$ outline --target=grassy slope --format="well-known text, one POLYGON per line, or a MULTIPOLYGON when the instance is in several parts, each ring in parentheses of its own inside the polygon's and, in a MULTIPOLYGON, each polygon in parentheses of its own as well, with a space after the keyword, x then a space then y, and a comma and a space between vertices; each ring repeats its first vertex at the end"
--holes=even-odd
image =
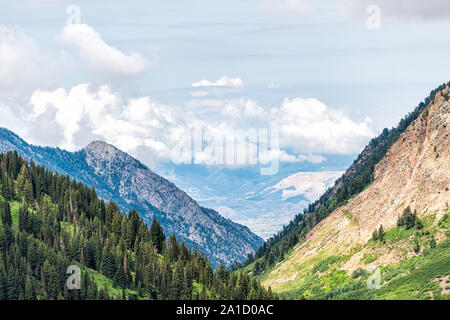
MULTIPOLYGON (((360 274, 355 273, 351 274, 340 267, 353 255, 338 255, 339 250, 325 250, 307 260, 302 265, 292 265, 286 278, 290 279, 276 286, 276 291, 281 293, 288 299, 306 298, 311 299, 428 299, 432 296, 436 299, 450 299, 450 294, 441 295, 441 288, 435 279, 450 274, 450 211, 437 222, 433 221, 433 216, 428 216, 423 219, 424 228, 420 230, 394 227, 386 231, 386 243, 369 241, 361 248, 355 249, 354 254, 364 249, 373 253, 363 255, 361 259, 361 265, 370 264, 378 259, 386 248, 393 248, 410 254, 416 244, 420 246, 420 252, 397 263, 382 265, 380 269, 381 273, 381 288, 370 290, 367 286, 367 280, 371 277, 369 267, 360 269, 360 274), (441 239, 435 247, 432 243, 432 239, 441 239), (294 269, 296 276, 291 276, 294 269)), ((264 281, 270 280, 270 277, 280 277, 269 272, 259 277, 264 281)), ((252 270, 250 265, 247 270, 252 270)))
MULTIPOLYGON (((87 268, 83 271, 87 271, 90 277, 95 280, 96 283, 99 288, 103 287, 107 288, 108 291, 112 299, 119 300, 122 298, 122 289, 113 285, 113 280, 112 280, 92 269, 87 268)), ((126 295, 128 296, 131 294, 138 296, 138 294, 135 290, 126 289, 126 295)), ((145 299, 148 297, 144 296, 140 296, 137 298, 141 299, 145 299)))

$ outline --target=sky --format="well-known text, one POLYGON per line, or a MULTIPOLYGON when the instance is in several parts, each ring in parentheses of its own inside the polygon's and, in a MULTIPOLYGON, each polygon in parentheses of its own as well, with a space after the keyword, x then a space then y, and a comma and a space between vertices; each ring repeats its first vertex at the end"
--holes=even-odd
POLYGON ((202 126, 212 134, 250 128, 276 128, 280 130, 280 153, 286 161, 304 161, 322 153, 355 154, 382 128, 394 125, 435 87, 448 80, 450 43, 448 34, 450 4, 446 1, 369 1, 336 0, 313 1, 302 0, 232 1, 94 1, 1 1, 0 22, 0 106, 2 113, 0 124, 15 131, 32 142, 75 150, 81 148, 94 139, 106 140, 129 152, 140 155, 150 166, 159 161, 170 161, 171 150, 195 126, 202 126), (375 17, 369 4, 376 4, 379 12, 375 17), (376 17, 375 28, 367 27, 376 17))
MULTIPOLYGON (((275 159, 282 164, 307 168, 358 154, 367 143, 384 128, 394 126, 435 88, 450 79, 450 2, 446 0, 264 0, 228 1, 206 0, 100 0, 96 1, 32 0, 0 1, 0 126, 12 130, 30 143, 63 148, 72 151, 81 149, 93 140, 102 140, 114 145, 136 157, 151 168, 164 164, 193 163, 209 167, 224 165, 216 157, 227 153, 223 143, 217 150, 217 140, 237 137, 242 132, 252 136, 244 143, 236 142, 236 154, 248 152, 253 145, 259 148, 256 162, 268 164, 275 159), (212 148, 195 149, 196 137, 199 133, 201 142, 212 143, 212 148), (181 152, 187 148, 192 154, 181 152)), ((225 162, 230 169, 255 166, 250 155, 248 161, 225 162)))

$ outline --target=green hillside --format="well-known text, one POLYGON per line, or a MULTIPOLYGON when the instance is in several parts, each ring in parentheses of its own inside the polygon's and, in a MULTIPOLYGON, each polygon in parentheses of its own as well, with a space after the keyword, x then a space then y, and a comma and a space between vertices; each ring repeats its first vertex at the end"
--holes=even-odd
POLYGON ((96 196, 95 190, 65 176, 57 175, 18 156, 17 152, 0 155, 0 300, 33 299, 270 299, 274 295, 244 273, 232 273, 222 265, 214 272, 208 260, 199 252, 190 250, 184 243, 171 236, 167 240, 158 221, 154 219, 150 229, 134 209, 123 215, 114 202, 106 203, 96 196), (65 273, 71 264, 81 268, 81 289, 68 289, 66 282, 70 274, 65 273))
MULTIPOLYGON (((290 283, 284 287, 282 296, 288 299, 306 298, 311 299, 375 299, 386 300, 411 299, 415 300, 440 299, 450 300, 450 280, 448 276, 450 272, 450 211, 439 220, 437 225, 427 223, 430 219, 424 223, 424 227, 420 229, 416 228, 395 227, 387 230, 382 240, 371 240, 362 249, 369 249, 373 254, 363 256, 361 263, 367 265, 379 258, 384 247, 398 247, 405 248, 405 253, 409 250, 416 250, 420 253, 397 263, 380 266, 379 283, 380 287, 376 289, 368 288, 368 280, 371 284, 376 278, 376 272, 369 267, 356 269, 351 274, 340 268, 351 256, 342 255, 332 256, 322 260, 312 260, 309 265, 302 265, 302 269, 308 270, 302 274, 302 281, 290 283), (446 237, 436 244, 435 238, 440 237, 443 233, 446 237)), ((261 275, 262 279, 273 276, 268 273, 261 275)))

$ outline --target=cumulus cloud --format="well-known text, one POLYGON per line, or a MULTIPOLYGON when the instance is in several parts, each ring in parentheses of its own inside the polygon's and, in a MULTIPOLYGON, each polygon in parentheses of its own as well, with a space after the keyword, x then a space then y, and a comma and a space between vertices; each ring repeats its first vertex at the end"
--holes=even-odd
POLYGON ((103 40, 100 34, 96 32, 93 28, 85 24, 69 24, 64 28, 58 38, 65 43, 76 46, 79 50, 80 55, 86 62, 93 71, 101 74, 107 77, 119 78, 128 77, 134 77, 139 75, 146 71, 149 66, 149 62, 139 54, 134 52, 127 54, 108 44, 103 40))
POLYGON ((283 102, 280 108, 271 110, 272 117, 275 119, 272 125, 280 129, 280 147, 291 148, 295 153, 304 152, 346 154, 359 152, 361 147, 368 139, 374 135, 369 126, 370 119, 366 118, 363 122, 358 123, 350 119, 342 110, 329 108, 324 104, 316 99, 295 98, 291 100, 287 99, 283 102))
POLYGON ((22 94, 27 91, 36 89, 36 87, 46 87, 50 82, 50 69, 52 69, 51 63, 43 56, 42 56, 38 47, 33 40, 26 35, 21 28, 10 28, 0 25, 0 93, 7 92, 9 96, 14 93, 18 93, 22 94))
MULTIPOLYGON (((68 91, 62 88, 52 91, 37 90, 32 96, 29 103, 30 113, 26 120, 33 125, 40 125, 39 118, 51 110, 54 117, 53 123, 62 127, 62 137, 53 142, 53 144, 69 150, 75 150, 84 146, 94 139, 101 139, 109 142, 126 151, 133 151, 142 146, 162 158, 168 157, 170 151, 164 142, 171 143, 170 133, 176 135, 177 128, 172 125, 173 120, 172 115, 177 113, 164 105, 153 102, 149 97, 131 98, 125 100, 118 94, 105 85, 98 87, 94 87, 88 84, 79 84, 68 91), (167 131, 164 128, 173 128, 167 131)), ((30 136, 31 141, 38 143, 35 136, 30 136)))
POLYGON ((125 98, 105 85, 97 87, 87 84, 80 84, 68 90, 61 88, 53 91, 37 90, 30 99, 28 116, 25 121, 30 133, 25 137, 33 143, 54 145, 70 150, 76 150, 85 146, 92 140, 102 139, 134 155, 143 155, 147 164, 153 164, 157 161, 171 161, 174 149, 181 144, 191 141, 191 137, 201 130, 204 147, 191 158, 184 159, 182 154, 178 160, 190 160, 202 164, 217 164, 215 152, 226 153, 226 146, 212 143, 218 137, 230 138, 241 132, 248 135, 249 141, 236 141, 236 154, 249 154, 246 164, 255 164, 256 160, 252 156, 256 156, 255 146, 257 142, 251 135, 262 130, 276 129, 279 133, 279 147, 270 141, 268 148, 258 152, 259 163, 267 163, 274 159, 278 159, 283 162, 300 162, 305 161, 320 163, 326 159, 319 153, 330 153, 345 154, 359 152, 366 142, 373 136, 368 123, 369 119, 359 122, 354 121, 342 111, 329 108, 318 100, 298 98, 284 101, 280 106, 272 108, 263 108, 254 101, 247 99, 215 100, 204 100, 192 101, 181 107, 163 104, 153 100, 149 97, 125 98), (33 134, 40 131, 55 132, 45 136, 33 134))
POLYGON ((204 79, 198 82, 192 84, 192 87, 225 87, 240 88, 244 85, 242 79, 238 78, 230 78, 226 76, 225 76, 213 82, 205 79, 204 79))

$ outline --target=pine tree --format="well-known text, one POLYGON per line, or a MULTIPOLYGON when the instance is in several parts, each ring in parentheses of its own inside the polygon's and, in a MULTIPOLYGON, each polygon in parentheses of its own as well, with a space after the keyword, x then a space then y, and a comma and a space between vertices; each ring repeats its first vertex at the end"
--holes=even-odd
POLYGON ((26 280, 25 291, 25 297, 24 295, 25 300, 35 300, 36 298, 35 290, 34 289, 31 276, 29 275, 28 275, 26 280))
POLYGON ((23 206, 19 207, 19 230, 22 231, 26 230, 28 227, 28 211, 25 205, 21 205, 23 206))
POLYGON ((7 226, 11 226, 12 224, 12 219, 9 202, 5 201, 1 207, 1 215, 2 223, 7 226))
POLYGON ((1 254, 0 256, 0 300, 6 300, 7 298, 7 281, 6 283, 7 275, 4 266, 3 260, 1 254))
POLYGON ((156 217, 153 217, 152 226, 151 224, 150 233, 151 240, 156 248, 158 253, 162 253, 165 243, 165 236, 162 228, 158 221, 157 222, 156 217))
POLYGON ((25 181, 24 188, 24 197, 27 203, 31 203, 30 204, 34 202, 34 198, 33 187, 30 179, 26 179, 25 181))
POLYGON ((171 298, 177 300, 181 299, 183 291, 184 275, 183 269, 181 263, 177 263, 173 275, 172 281, 171 298))
POLYGON ((380 225, 378 233, 378 240, 380 240, 383 244, 385 241, 385 233, 382 225, 380 225))

